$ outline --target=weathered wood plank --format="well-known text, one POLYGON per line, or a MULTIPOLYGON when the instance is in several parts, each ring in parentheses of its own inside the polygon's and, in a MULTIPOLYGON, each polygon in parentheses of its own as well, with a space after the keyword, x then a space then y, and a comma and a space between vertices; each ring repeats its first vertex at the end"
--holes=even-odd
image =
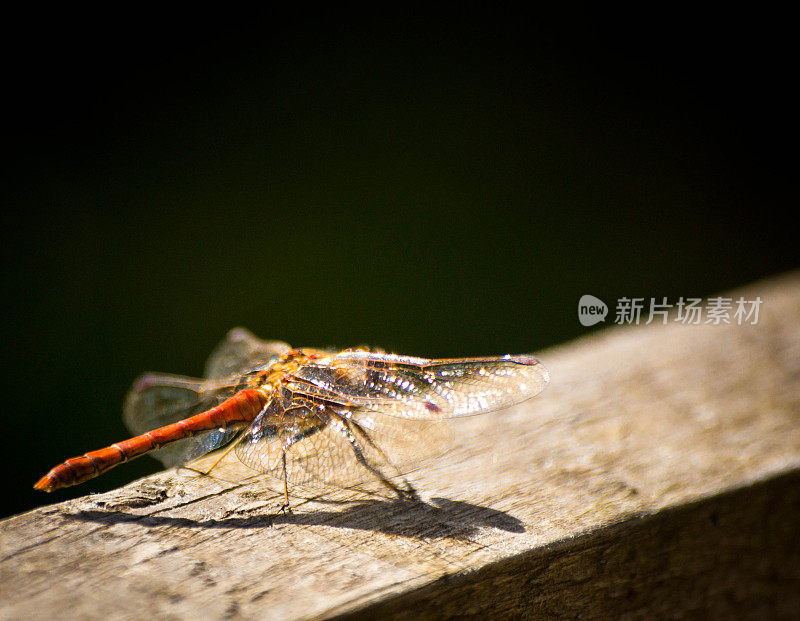
POLYGON ((488 565, 473 573, 442 577, 432 583, 337 618, 389 619, 407 616, 407 611, 415 611, 415 618, 448 618, 461 615, 494 617, 669 618, 797 618, 800 605, 800 529, 796 524, 800 509, 800 472, 794 471, 761 482, 653 514, 647 514, 488 565))
POLYGON ((425 503, 404 504, 372 494, 310 486, 294 489, 294 514, 276 514, 281 486, 259 478, 241 479, 241 469, 232 462, 219 474, 232 482, 166 472, 110 492, 53 505, 7 519, 0 524, 0 618, 86 617, 231 618, 309 618, 356 612, 377 617, 411 610, 438 615, 490 610, 521 614, 564 614, 667 615, 692 612, 746 612, 788 616, 800 614, 800 536, 794 523, 800 504, 800 276, 797 272, 729 295, 764 299, 758 325, 655 325, 614 329, 540 354, 552 372, 552 385, 538 398, 505 412, 458 421, 452 452, 410 476, 425 503))

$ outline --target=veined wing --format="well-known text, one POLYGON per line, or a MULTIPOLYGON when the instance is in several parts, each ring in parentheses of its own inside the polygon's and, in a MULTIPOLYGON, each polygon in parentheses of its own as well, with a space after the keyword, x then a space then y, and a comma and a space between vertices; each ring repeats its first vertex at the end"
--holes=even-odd
MULTIPOLYGON (((123 409, 123 421, 133 434, 138 435, 176 422, 212 408, 237 392, 239 383, 226 380, 206 380, 166 374, 149 373, 142 376, 136 381, 127 395, 123 409)), ((236 430, 208 432, 198 436, 184 439, 150 453, 167 467, 172 467, 197 458, 224 445, 236 435, 236 430)))
POLYGON ((207 378, 220 378, 237 375, 265 366, 290 349, 289 344, 278 341, 263 341, 244 328, 238 327, 229 331, 225 338, 214 350, 206 363, 205 374, 207 378))
POLYGON ((396 417, 423 420, 437 420, 443 418, 472 415, 505 408, 539 394, 549 381, 549 372, 534 356, 523 355, 495 357, 435 360, 363 351, 346 351, 308 362, 290 376, 288 386, 298 394, 348 406, 357 410, 381 413, 396 417))
POLYGON ((257 471, 283 477, 283 456, 286 455, 286 475, 289 482, 300 483, 313 479, 341 486, 353 485, 380 476, 388 479, 401 473, 400 466, 418 463, 421 453, 441 440, 434 432, 443 422, 392 419, 396 425, 380 425, 388 417, 380 417, 377 423, 352 416, 350 410, 333 404, 314 401, 283 387, 281 392, 274 397, 267 409, 255 419, 235 449, 237 457, 247 466, 257 471))
MULTIPOLYGON (((290 348, 288 344, 276 341, 262 341, 244 328, 233 328, 210 355, 206 365, 206 380, 168 374, 146 373, 136 381, 127 395, 123 411, 123 418, 127 427, 136 435, 179 421, 214 407, 234 394, 243 387, 248 372, 264 367, 290 348)), ((210 432, 182 440, 151 453, 169 468, 197 458, 226 444, 237 434, 236 430, 210 432)))
POLYGON ((325 453, 325 444, 320 433, 328 424, 329 416, 314 404, 304 399, 295 399, 291 392, 283 387, 272 399, 266 409, 255 418, 236 447, 235 452, 240 461, 257 472, 283 477, 284 455, 287 479, 295 483, 301 483, 314 476, 298 464, 308 460, 318 460, 320 455, 325 453))

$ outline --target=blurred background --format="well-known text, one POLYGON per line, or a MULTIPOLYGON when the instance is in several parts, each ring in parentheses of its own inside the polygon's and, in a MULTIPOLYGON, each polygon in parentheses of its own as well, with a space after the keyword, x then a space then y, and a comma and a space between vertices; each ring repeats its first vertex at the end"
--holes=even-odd
POLYGON ((555 11, 506 12, 487 6, 436 12, 406 12, 380 17, 353 8, 301 14, 275 10, 234 16, 199 14, 80 15, 71 10, 14 16, 3 25, 4 157, 2 180, 3 328, 1 445, 6 468, 3 515, 126 483, 160 468, 155 460, 140 459, 81 486, 49 495, 33 492, 31 485, 58 461, 127 437, 120 415, 124 394, 137 375, 147 370, 199 375, 209 352, 230 328, 242 324, 260 336, 301 346, 340 347, 369 344, 399 353, 433 357, 532 352, 591 333, 577 321, 577 299, 590 293, 610 303, 622 296, 669 298, 708 296, 797 266, 796 229, 781 214, 796 205, 789 172, 797 105, 790 94, 789 21, 778 16, 705 12, 672 5, 644 10, 576 7, 555 11))

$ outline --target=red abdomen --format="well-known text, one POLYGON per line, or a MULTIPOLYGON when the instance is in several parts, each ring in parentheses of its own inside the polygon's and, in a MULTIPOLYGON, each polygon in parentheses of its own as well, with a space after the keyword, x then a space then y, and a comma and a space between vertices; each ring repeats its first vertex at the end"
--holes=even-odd
POLYGON ((267 403, 267 396, 261 390, 247 389, 239 392, 216 407, 191 417, 92 452, 87 453, 82 456, 68 459, 51 470, 34 485, 36 489, 49 492, 61 488, 77 484, 94 477, 121 463, 128 461, 176 441, 207 431, 235 426, 240 426, 253 420, 267 403))

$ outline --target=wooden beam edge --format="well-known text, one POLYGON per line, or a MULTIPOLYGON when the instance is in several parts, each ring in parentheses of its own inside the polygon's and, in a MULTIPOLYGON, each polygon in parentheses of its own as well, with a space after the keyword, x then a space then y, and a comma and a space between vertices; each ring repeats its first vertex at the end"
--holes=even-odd
POLYGON ((736 618, 743 615, 771 618, 796 618, 800 613, 800 528, 796 527, 800 509, 800 469, 795 469, 680 506, 636 516, 491 564, 473 572, 446 576, 412 591, 341 611, 332 610, 330 618, 340 620, 406 618, 412 610, 415 618, 443 618, 479 615, 519 617, 618 617, 622 615, 668 617, 687 615, 736 618))

